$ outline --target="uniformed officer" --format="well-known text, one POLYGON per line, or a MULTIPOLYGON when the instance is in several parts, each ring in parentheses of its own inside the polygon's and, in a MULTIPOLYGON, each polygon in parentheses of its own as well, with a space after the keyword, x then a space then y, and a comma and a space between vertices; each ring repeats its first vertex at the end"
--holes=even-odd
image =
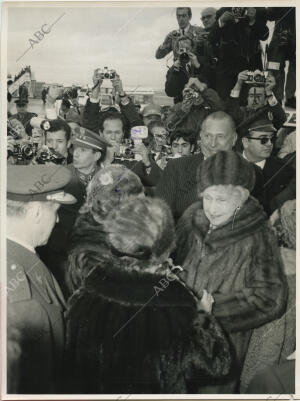
POLYGON ((8 317, 8 328, 18 331, 18 347, 20 351, 17 361, 18 373, 18 383, 14 384, 13 371, 9 366, 15 366, 15 357, 14 353, 8 353, 8 392, 27 394, 36 393, 47 394, 60 392, 62 375, 62 362, 64 346, 64 320, 65 302, 60 289, 54 277, 41 261, 35 252, 35 247, 46 244, 57 219, 57 210, 61 204, 71 204, 76 202, 75 197, 64 192, 63 188, 67 185, 71 178, 71 173, 66 167, 54 165, 36 165, 32 166, 8 166, 7 182, 7 297, 10 313, 8 317))

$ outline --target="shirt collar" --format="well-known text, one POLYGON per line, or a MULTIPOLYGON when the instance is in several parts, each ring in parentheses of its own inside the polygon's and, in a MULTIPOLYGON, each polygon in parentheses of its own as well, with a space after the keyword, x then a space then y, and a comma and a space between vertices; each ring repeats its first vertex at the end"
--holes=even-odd
MULTIPOLYGON (((263 160, 258 162, 253 163, 255 164, 261 168, 262 169, 264 168, 266 161, 266 159, 263 160)), ((243 152, 243 157, 247 160, 249 161, 246 156, 244 150, 243 152)))
POLYGON ((11 236, 7 235, 7 239, 12 241, 20 245, 25 248, 31 252, 34 252, 32 253, 36 254, 34 247, 33 247, 28 244, 24 243, 24 242, 19 240, 19 239, 14 238, 11 236))

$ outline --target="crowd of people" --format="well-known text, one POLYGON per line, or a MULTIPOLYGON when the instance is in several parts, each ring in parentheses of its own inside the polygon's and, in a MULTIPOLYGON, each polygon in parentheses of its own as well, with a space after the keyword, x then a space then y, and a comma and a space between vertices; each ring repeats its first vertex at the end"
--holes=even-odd
POLYGON ((286 126, 285 106, 295 108, 295 8, 204 8, 201 13, 202 27, 191 25, 192 11, 186 6, 175 9, 179 28, 169 33, 156 51, 155 58, 160 59, 172 52, 174 61, 166 73, 165 93, 175 101, 169 109, 150 103, 139 109, 124 91, 121 77, 116 73, 107 78, 95 71, 86 105, 79 104, 76 87, 65 91, 52 84, 43 92, 43 106, 39 115, 30 111, 30 102, 23 95, 15 102, 17 113, 11 113, 12 98, 8 96, 7 147, 7 393, 20 394, 236 394, 295 393, 296 301, 296 131, 286 126), (112 105, 103 105, 101 88, 106 78, 112 82, 112 105), (264 51, 261 42, 269 37, 268 21, 276 21, 271 41, 264 51), (285 78, 286 59, 290 67, 285 78))

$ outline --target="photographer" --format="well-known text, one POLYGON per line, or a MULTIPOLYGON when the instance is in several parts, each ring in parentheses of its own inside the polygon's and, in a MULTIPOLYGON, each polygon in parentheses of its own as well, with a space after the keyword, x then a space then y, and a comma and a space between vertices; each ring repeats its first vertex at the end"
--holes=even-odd
POLYGON ((141 156, 141 160, 130 159, 130 160, 121 154, 121 147, 124 147, 125 132, 124 131, 124 117, 119 113, 113 113, 111 112, 106 114, 105 119, 101 122, 100 131, 101 138, 103 138, 113 146, 107 149, 106 156, 102 164, 105 167, 113 163, 123 164, 128 168, 138 175, 145 187, 151 187, 155 186, 159 179, 161 174, 161 171, 154 160, 150 157, 150 151, 143 142, 134 146, 133 152, 141 156))
POLYGON ((190 77, 198 77, 202 82, 209 83, 210 71, 209 64, 205 57, 196 55, 194 51, 194 41, 188 37, 184 36, 178 39, 177 47, 179 56, 167 73, 165 87, 165 91, 168 97, 174 97, 174 102, 175 104, 183 100, 182 92, 190 77))
MULTIPOLYGON (((90 98, 88 99, 84 109, 83 118, 83 126, 87 127, 93 131, 98 133, 100 128, 101 122, 107 112, 103 112, 100 108, 101 94, 101 86, 103 82, 103 78, 99 77, 98 69, 95 69, 93 76, 93 82, 94 86, 91 92, 90 98)), ((142 125, 142 121, 133 103, 130 99, 125 93, 123 89, 123 85, 121 80, 119 76, 115 73, 115 78, 110 79, 114 89, 114 92, 118 95, 116 99, 119 99, 119 105, 121 113, 124 116, 126 125, 125 129, 127 135, 131 127, 135 126, 142 125)))
POLYGON ((277 100, 273 92, 273 90, 276 84, 274 76, 269 73, 266 78, 257 71, 253 73, 257 73, 264 82, 258 86, 253 85, 249 86, 247 101, 247 106, 243 107, 240 106, 239 98, 242 87, 249 79, 249 74, 252 74, 246 70, 239 73, 237 81, 231 92, 230 98, 227 103, 227 111, 233 118, 237 126, 237 131, 240 137, 245 127, 250 123, 250 119, 254 121, 259 115, 260 118, 264 117, 271 121, 276 129, 279 130, 285 121, 286 119, 285 113, 280 104, 277 100))
POLYGON ((196 41, 200 40, 202 32, 204 31, 204 29, 190 24, 190 21, 192 17, 192 13, 191 8, 187 7, 180 7, 176 9, 176 15, 178 23, 179 30, 174 30, 167 35, 163 43, 157 48, 155 55, 156 59, 162 59, 173 50, 174 60, 176 60, 179 55, 177 51, 177 42, 179 37, 183 36, 187 36, 192 40, 196 41))
POLYGON ((262 68, 260 41, 268 39, 269 31, 266 22, 266 8, 257 8, 225 7, 218 10, 216 16, 217 20, 213 28, 208 36, 208 38, 214 49, 215 54, 218 59, 216 67, 216 89, 222 99, 227 100, 236 78, 239 71, 246 69, 254 70, 262 68))
POLYGON ((190 78, 185 88, 182 93, 183 95, 183 101, 176 104, 170 111, 165 123, 167 130, 171 132, 178 128, 180 128, 198 133, 199 132, 203 121, 207 116, 209 114, 216 111, 221 111, 225 109, 225 106, 217 93, 213 89, 207 88, 206 84, 202 82, 197 78, 190 78))

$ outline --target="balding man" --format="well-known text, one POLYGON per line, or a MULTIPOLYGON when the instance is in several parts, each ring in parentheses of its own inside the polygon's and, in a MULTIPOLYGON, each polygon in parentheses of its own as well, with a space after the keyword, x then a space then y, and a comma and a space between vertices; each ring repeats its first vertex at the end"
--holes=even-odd
POLYGON ((167 202, 172 211, 175 221, 179 218, 188 207, 198 199, 197 192, 197 182, 196 178, 198 169, 201 165, 204 159, 222 150, 226 151, 232 149, 237 139, 235 124, 233 120, 229 115, 222 111, 217 111, 207 116, 203 122, 200 132, 201 149, 201 153, 169 161, 163 172, 162 176, 156 190, 155 195, 167 202))
POLYGON ((213 27, 215 22, 216 22, 216 14, 217 10, 216 9, 212 7, 207 7, 209 8, 205 8, 201 13, 201 20, 206 31, 209 32, 212 28, 213 27))

